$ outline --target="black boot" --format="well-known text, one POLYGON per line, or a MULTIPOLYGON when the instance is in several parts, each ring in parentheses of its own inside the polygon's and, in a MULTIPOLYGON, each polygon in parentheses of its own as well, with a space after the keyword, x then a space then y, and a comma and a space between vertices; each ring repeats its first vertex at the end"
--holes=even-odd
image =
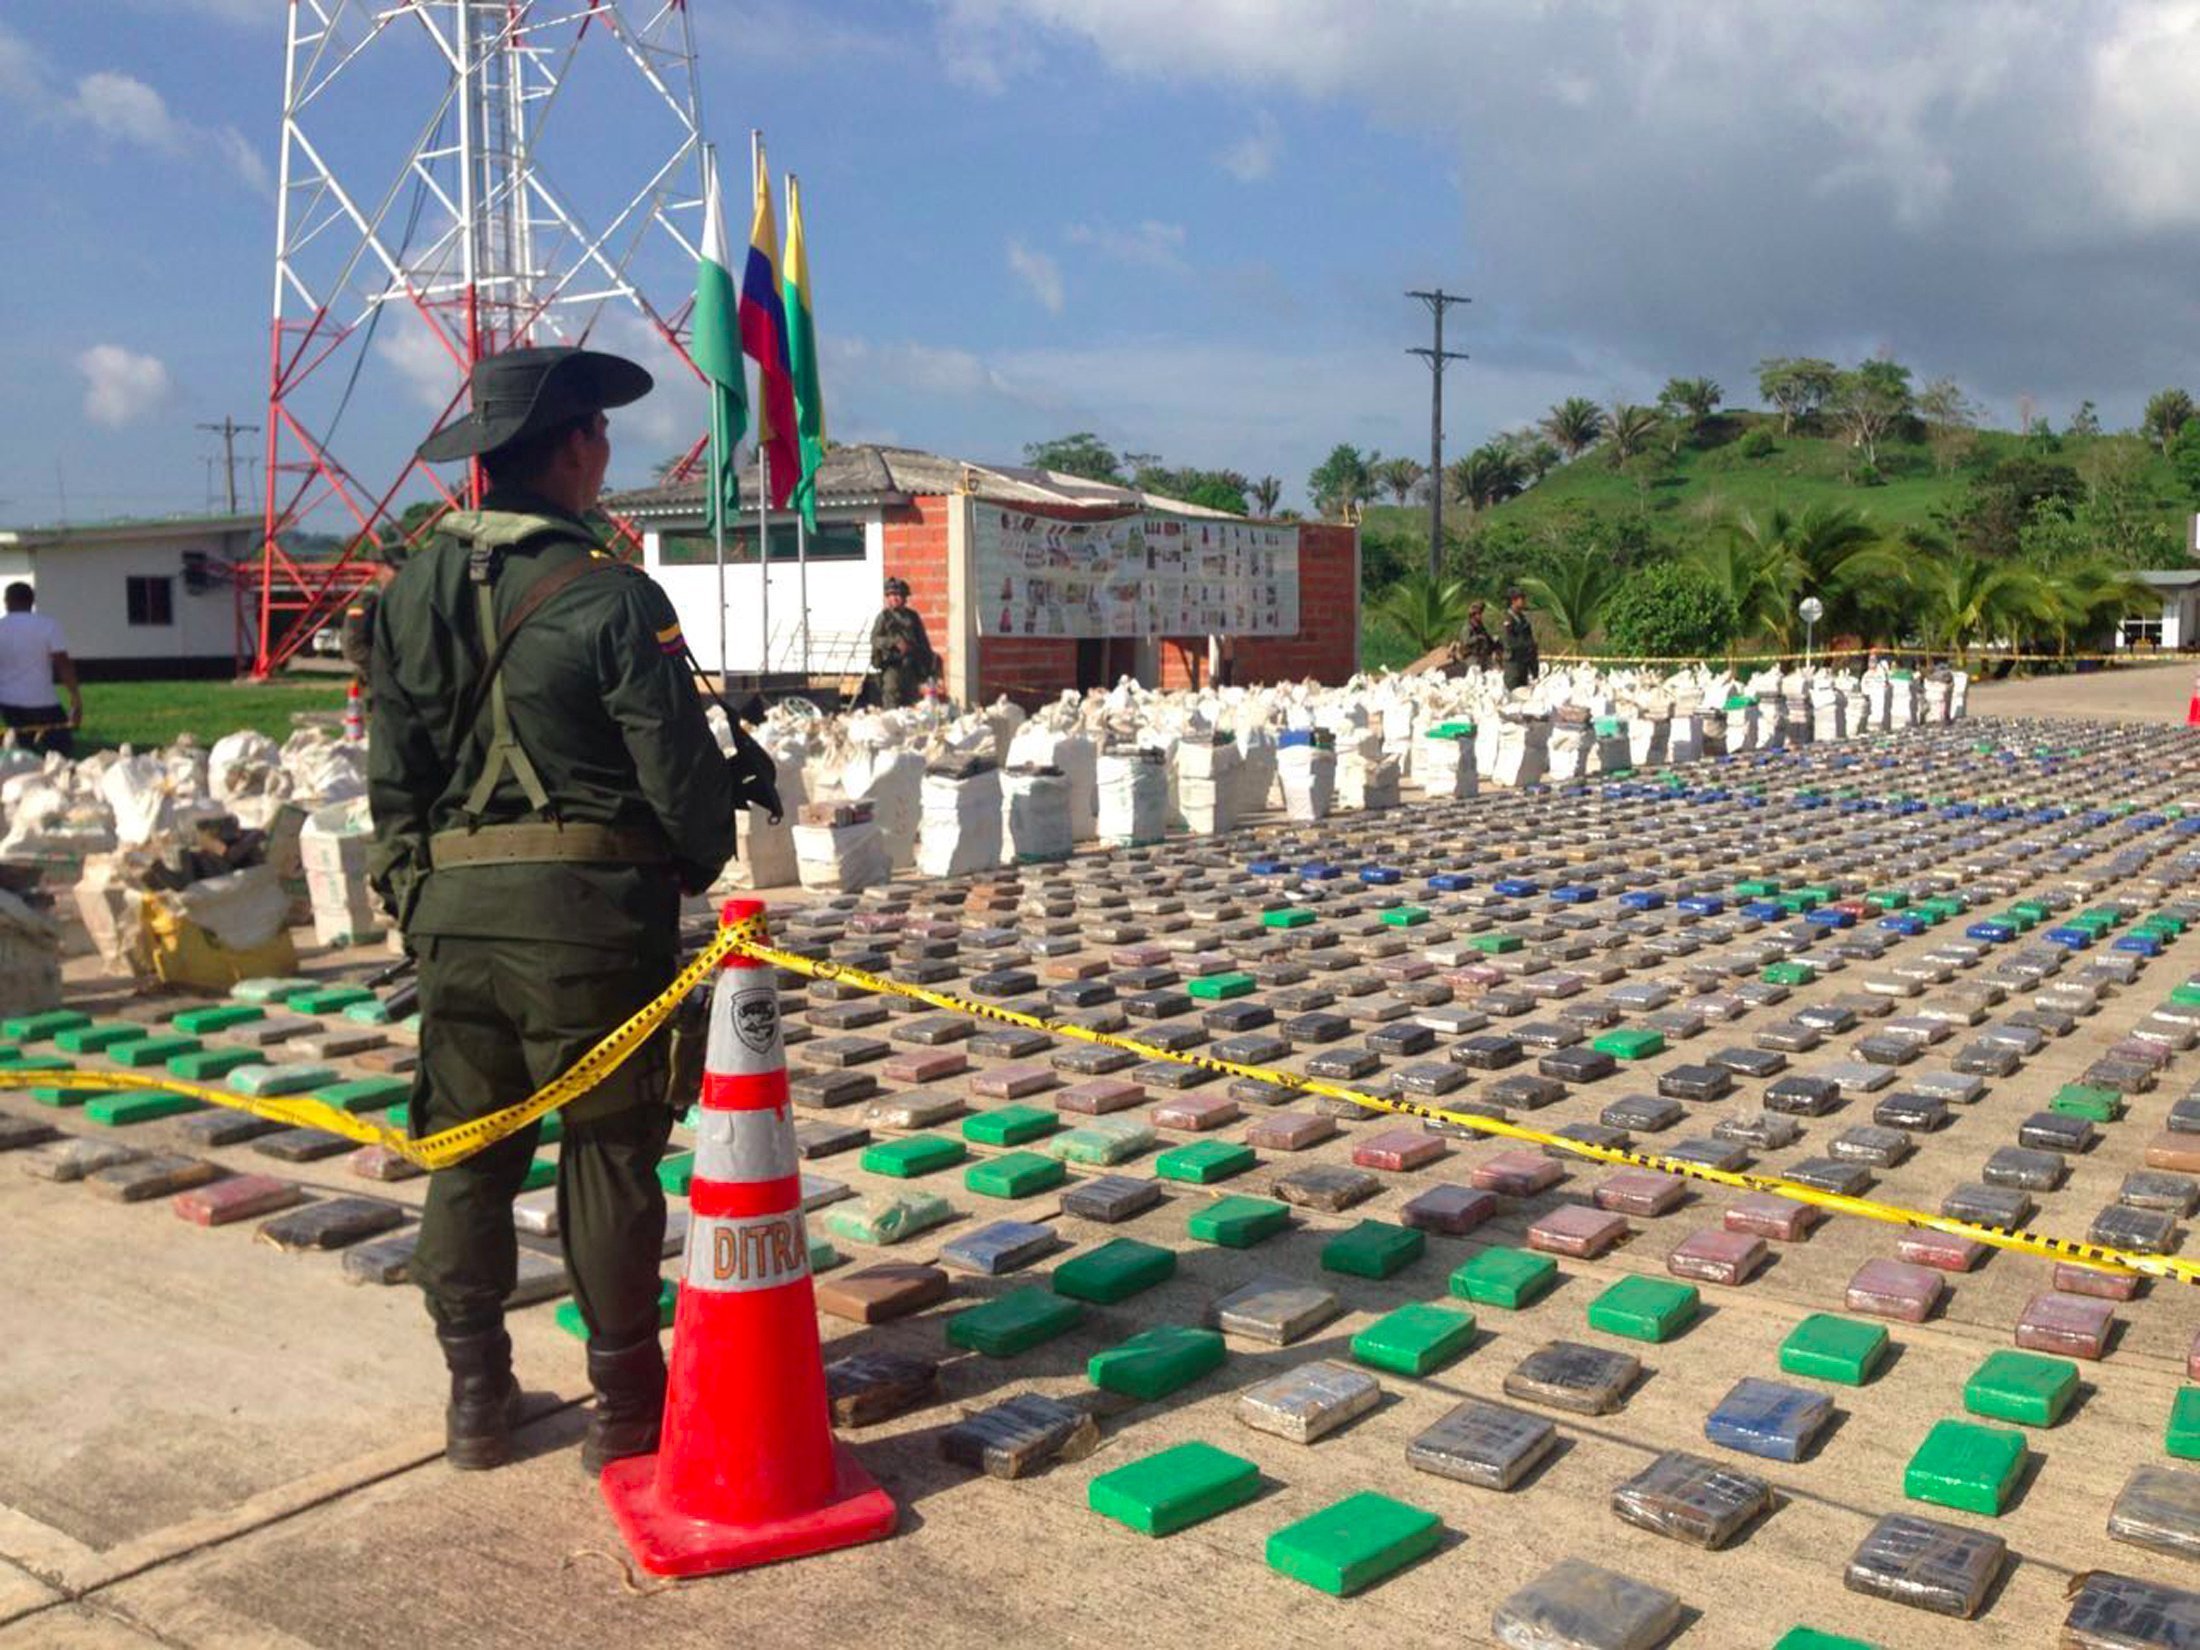
POLYGON ((591 1343, 587 1356, 590 1379, 597 1398, 582 1447, 581 1462, 586 1475, 598 1477, 607 1463, 621 1458, 654 1453, 659 1446, 666 1387, 666 1368, 659 1340, 655 1335, 628 1347, 614 1348, 591 1343))
POLYGON ((511 1432, 520 1417, 520 1390, 511 1371, 511 1342, 503 1328, 462 1334, 439 1329, 438 1336, 451 1376, 451 1392, 446 1414, 446 1459, 455 1470, 484 1470, 503 1465, 511 1458, 511 1432))

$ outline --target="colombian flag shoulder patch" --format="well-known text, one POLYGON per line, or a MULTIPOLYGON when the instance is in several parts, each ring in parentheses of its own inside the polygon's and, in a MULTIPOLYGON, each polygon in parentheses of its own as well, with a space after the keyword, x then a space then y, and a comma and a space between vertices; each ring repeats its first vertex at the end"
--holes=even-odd
POLYGON ((676 622, 656 632, 656 639, 662 652, 668 655, 677 656, 683 652, 686 647, 680 625, 676 622))

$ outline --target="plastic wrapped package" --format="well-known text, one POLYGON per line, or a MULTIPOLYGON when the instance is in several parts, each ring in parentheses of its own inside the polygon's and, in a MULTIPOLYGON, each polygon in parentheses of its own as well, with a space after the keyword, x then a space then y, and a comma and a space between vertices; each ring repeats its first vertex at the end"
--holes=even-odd
POLYGON ((1506 1395, 1573 1413, 1600 1415, 1619 1409, 1643 1369, 1639 1359, 1627 1353, 1565 1341, 1553 1341, 1531 1353, 1506 1375, 1503 1386, 1506 1395))
POLYGON ((1259 1278, 1221 1298, 1215 1306, 1215 1324, 1226 1334, 1278 1346, 1291 1344, 1336 1317, 1341 1307, 1336 1295, 1329 1290, 1280 1278, 1259 1278))
POLYGON ((914 867, 922 811, 923 757, 912 749, 858 747, 841 768, 841 785, 849 799, 869 802, 892 870, 914 867))
POLYGON ((36 1013, 59 1007, 61 1000, 61 937, 58 927, 13 894, 0 889, 0 1002, 11 1016, 36 1013))
POLYGON ((1256 1383, 1239 1394, 1237 1419, 1254 1429, 1302 1443, 1313 1442, 1373 1409, 1381 1400, 1381 1387, 1373 1376, 1352 1366, 1320 1359, 1256 1383))
POLYGON ((1667 1591, 1576 1558, 1566 1558, 1502 1602, 1494 1612, 1490 1629, 1498 1642, 1512 1650, 1651 1650, 1665 1642, 1683 1620, 1681 1599, 1667 1591))
POLYGON ((1042 863, 1067 859, 1073 850, 1070 785, 1067 776, 1055 769, 1042 767, 1010 767, 1001 778, 1007 858, 1016 863, 1042 863))
POLYGON ((1285 744, 1277 750, 1276 765, 1286 818, 1298 823, 1311 823, 1327 818, 1335 805, 1338 758, 1333 749, 1304 742, 1285 744))
POLYGON ((1977 1614, 2007 1559, 2007 1544, 1998 1536, 1905 1513, 1892 1513, 1880 1519, 1849 1559, 1843 1581, 1850 1590, 1943 1615, 1967 1619, 1977 1614))
POLYGON ((2149 1463, 2136 1468, 2119 1493, 2109 1515, 2107 1530, 2111 1538, 2169 1556, 2190 1560, 2200 1557, 2200 1473, 2149 1463))
POLYGON ((1612 1509, 1623 1521, 1706 1549, 1718 1549, 1773 1505, 1772 1487, 1762 1479, 1686 1451, 1665 1452, 1613 1491, 1612 1509))
POLYGON ((1493 1490, 1509 1491, 1551 1454, 1560 1440, 1555 1425, 1546 1419, 1471 1397, 1462 1401, 1408 1443, 1406 1461, 1420 1470, 1493 1490))
POLYGON ((2058 1642, 2062 1650, 2200 1650, 2200 1593, 2173 1588, 2161 1583, 2093 1569, 2080 1577, 2058 1642))

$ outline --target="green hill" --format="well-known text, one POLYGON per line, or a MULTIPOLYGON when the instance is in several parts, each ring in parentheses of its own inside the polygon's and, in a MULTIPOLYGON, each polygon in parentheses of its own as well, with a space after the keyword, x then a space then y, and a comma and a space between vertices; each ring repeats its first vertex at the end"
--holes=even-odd
MULTIPOLYGON (((2184 565, 2188 493, 2168 458, 2137 434, 2026 436, 2011 431, 1973 430, 1932 438, 1922 424, 1908 419, 1879 444, 1875 478, 1858 480, 1862 455, 1842 436, 1803 429, 1783 436, 1775 415, 1741 411, 1718 414, 1677 439, 1671 424, 1639 455, 1616 465, 1601 446, 1560 465, 1513 498, 1478 511, 1447 497, 1445 520, 1449 571, 1489 597, 1554 552, 1589 541, 1635 563, 1687 550, 1746 512, 1762 520, 1777 508, 1797 515, 1816 506, 1853 509, 1890 539, 1922 531, 1946 536, 2021 459, 2074 476, 2083 496, 2062 506, 2073 532, 2109 540, 2113 558, 2138 566, 2184 565)), ((1363 514, 1363 569, 1369 598, 1403 571, 1424 564, 1427 541, 1426 505, 1370 504, 1363 514)), ((1404 644, 1371 623, 1363 640, 1369 665, 1403 663, 1404 644)), ((2015 550, 2021 525, 2011 521, 2007 548, 2015 550)))

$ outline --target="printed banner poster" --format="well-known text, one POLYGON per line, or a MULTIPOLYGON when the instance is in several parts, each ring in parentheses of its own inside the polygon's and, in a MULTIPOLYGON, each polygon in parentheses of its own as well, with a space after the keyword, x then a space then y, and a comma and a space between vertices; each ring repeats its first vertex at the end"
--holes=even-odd
POLYGON ((980 635, 1080 638, 1296 634, 1299 628, 1299 533, 1295 526, 1150 513, 1068 522, 976 499, 971 506, 974 579, 980 635))

